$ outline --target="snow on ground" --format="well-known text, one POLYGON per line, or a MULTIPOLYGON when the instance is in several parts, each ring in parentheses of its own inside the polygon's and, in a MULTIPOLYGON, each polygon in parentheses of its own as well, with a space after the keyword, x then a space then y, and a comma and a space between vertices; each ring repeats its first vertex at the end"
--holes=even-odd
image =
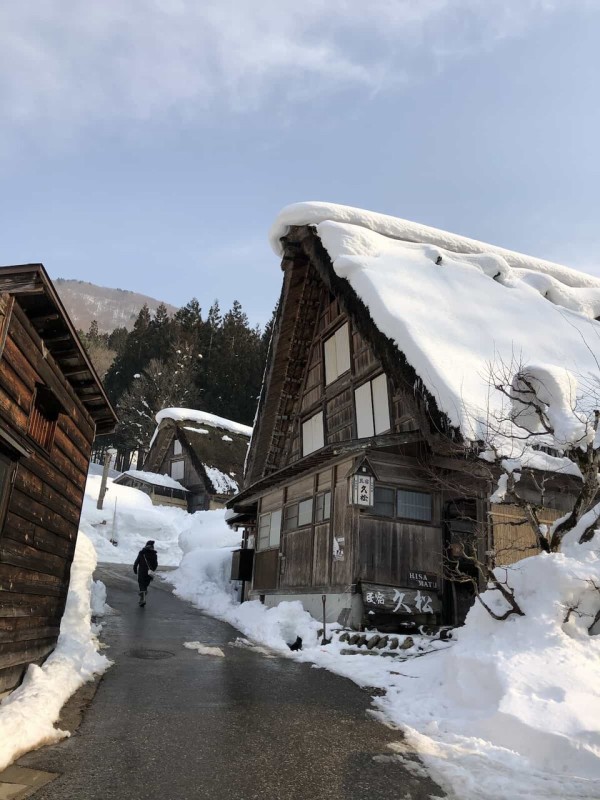
POLYGON ((178 544, 180 534, 193 526, 194 515, 181 508, 166 506, 153 506, 149 496, 136 489, 116 484, 109 477, 102 511, 96 508, 101 479, 100 475, 89 474, 83 504, 80 527, 91 539, 96 549, 99 561, 114 563, 133 563, 139 551, 148 540, 154 539, 160 566, 173 566, 179 564, 182 554, 178 544), (113 546, 111 539, 117 543, 113 546))
MULTIPOLYGON (((239 605, 237 585, 230 581, 231 551, 239 544, 239 536, 227 527, 223 510, 187 514, 179 509, 153 507, 145 494, 126 487, 110 486, 117 499, 117 527, 121 544, 114 549, 97 523, 103 515, 95 510, 96 478, 90 477, 81 525, 93 529, 100 556, 132 563, 139 548, 149 538, 156 538, 160 564, 180 562, 178 568, 161 576, 172 584, 174 593, 209 614, 232 624, 246 636, 235 644, 254 647, 253 642, 280 655, 328 669, 361 685, 386 691, 374 699, 374 713, 402 728, 409 746, 416 748, 431 775, 451 795, 466 800, 515 800, 524 796, 533 800, 598 800, 600 796, 600 638, 586 633, 600 605, 600 594, 589 581, 600 587, 600 533, 586 545, 575 544, 579 531, 568 534, 561 553, 543 554, 522 561, 509 569, 508 578, 526 615, 496 622, 479 604, 472 609, 465 624, 448 643, 416 635, 412 646, 389 657, 343 654, 336 625, 328 625, 327 634, 333 641, 323 647, 318 634, 321 627, 295 600, 269 609, 256 600, 239 605), (304 649, 293 653, 288 647, 300 636, 304 649)), ((181 643, 203 655, 213 655, 202 642, 181 643)), ((486 601, 499 611, 502 601, 488 591, 486 601)))
MULTIPOLYGON (((38 747, 58 741, 70 734, 54 727, 59 718, 62 706, 77 689, 96 675, 102 674, 110 664, 109 660, 98 652, 98 642, 91 630, 91 614, 90 599, 93 584, 92 574, 96 564, 96 554, 90 540, 80 532, 72 565, 69 591, 57 646, 42 666, 30 665, 22 684, 0 703, 0 772, 22 754, 38 747)), ((101 586, 96 586, 95 591, 94 615, 102 613, 104 606, 101 586)))
MULTIPOLYGON (((415 635, 413 646, 394 658, 341 654, 345 646, 336 635, 330 645, 322 646, 317 635, 321 625, 294 600, 269 609, 258 601, 239 603, 229 577, 231 541, 219 522, 208 541, 189 534, 181 544, 184 556, 180 567, 166 576, 173 585, 175 594, 214 616, 235 626, 248 638, 284 656, 325 668, 365 686, 384 690, 386 695, 373 699, 378 715, 402 728, 409 744, 416 748, 434 779, 449 793, 464 800, 571 799, 600 799, 600 637, 589 637, 587 630, 600 606, 600 593, 589 583, 592 578, 600 588, 600 532, 588 545, 573 544, 579 533, 572 532, 561 553, 544 554, 523 560, 509 570, 509 582, 514 587, 526 616, 496 622, 478 603, 470 612, 466 624, 449 643, 415 635), (289 648, 299 635, 303 641, 303 650, 292 653, 289 648), (575 609, 564 623, 570 606, 575 609)), ((502 603, 491 591, 485 599, 498 611, 502 603)), ((338 626, 328 626, 328 637, 338 626)))

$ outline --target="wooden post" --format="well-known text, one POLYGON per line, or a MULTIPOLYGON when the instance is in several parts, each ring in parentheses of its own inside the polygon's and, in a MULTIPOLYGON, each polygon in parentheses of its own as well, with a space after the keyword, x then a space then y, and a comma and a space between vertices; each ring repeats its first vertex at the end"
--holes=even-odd
POLYGON ((106 488, 111 458, 110 452, 107 452, 104 459, 103 471, 102 476, 100 489, 97 504, 97 509, 102 510, 103 506, 104 497, 106 492, 106 488))

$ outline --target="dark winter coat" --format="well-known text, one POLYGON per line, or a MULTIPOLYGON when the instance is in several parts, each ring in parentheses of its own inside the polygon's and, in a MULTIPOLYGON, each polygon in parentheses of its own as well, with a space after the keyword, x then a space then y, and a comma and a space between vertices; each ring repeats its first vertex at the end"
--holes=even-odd
POLYGON ((146 591, 152 578, 148 573, 157 569, 158 563, 156 550, 151 546, 146 545, 138 554, 133 566, 133 571, 138 575, 138 583, 141 591, 146 591))

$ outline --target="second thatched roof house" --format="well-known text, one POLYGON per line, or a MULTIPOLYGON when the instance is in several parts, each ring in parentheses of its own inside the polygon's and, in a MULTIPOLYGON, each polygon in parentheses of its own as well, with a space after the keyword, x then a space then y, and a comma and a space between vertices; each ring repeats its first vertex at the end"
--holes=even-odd
POLYGON ((144 471, 168 475, 188 490, 188 508, 189 512, 223 507, 227 501, 239 491, 244 469, 244 464, 252 432, 252 428, 203 411, 180 408, 168 408, 160 411, 156 417, 158 425, 144 464, 144 471))

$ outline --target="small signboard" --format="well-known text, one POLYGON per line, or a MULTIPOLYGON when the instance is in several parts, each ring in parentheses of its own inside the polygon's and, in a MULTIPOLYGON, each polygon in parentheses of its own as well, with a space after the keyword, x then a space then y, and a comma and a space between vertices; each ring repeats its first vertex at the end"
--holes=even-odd
POLYGON ((436 614, 441 611, 441 602, 436 592, 419 589, 412 589, 362 582, 361 587, 363 602, 366 609, 380 612, 407 615, 436 614))
POLYGON ((408 577, 408 584, 410 587, 414 587, 437 591, 438 587, 438 578, 437 574, 418 570, 409 570, 408 577))
POLYGON ((351 478, 352 496, 351 500, 353 505, 368 507, 372 506, 374 501, 374 478, 370 475, 356 474, 351 478))
POLYGON ((344 557, 345 537, 335 536, 333 538, 333 548, 332 555, 334 561, 344 561, 344 557))

